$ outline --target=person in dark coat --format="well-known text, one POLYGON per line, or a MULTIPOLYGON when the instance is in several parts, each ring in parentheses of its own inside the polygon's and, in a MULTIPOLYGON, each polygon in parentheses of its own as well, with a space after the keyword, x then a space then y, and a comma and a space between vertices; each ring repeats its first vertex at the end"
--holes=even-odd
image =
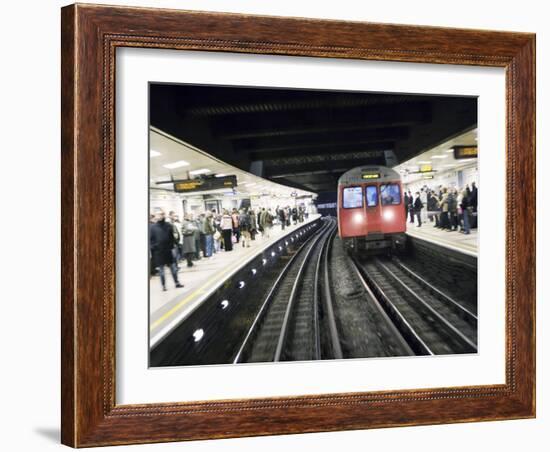
POLYGON ((250 216, 246 208, 242 208, 239 217, 239 229, 241 237, 242 247, 250 247, 251 233, 250 234, 251 228, 251 223, 250 216))
POLYGON ((452 230, 453 231, 457 230, 458 226, 457 193, 455 189, 449 190, 448 201, 449 216, 450 228, 448 231, 452 230))
POLYGON ((408 206, 410 221, 408 222, 413 223, 414 223, 414 204, 413 206, 414 200, 413 196, 410 191, 409 189, 408 196, 408 206))
POLYGON ((172 224, 165 221, 165 212, 161 210, 156 213, 156 222, 150 226, 150 247, 153 265, 157 268, 160 276, 163 291, 166 291, 166 281, 164 267, 166 264, 170 269, 176 288, 180 288, 184 286, 178 282, 177 265, 174 258, 173 250, 176 246, 176 241, 174 235, 172 224))
POLYGON ((478 198, 478 189, 475 182, 472 182, 472 187, 470 193, 470 205, 472 208, 473 212, 477 212, 478 198))
POLYGON ((187 262, 187 267, 192 267, 193 265, 192 259, 195 257, 197 251, 196 242, 196 237, 197 227, 194 221, 192 221, 190 216, 186 216, 182 224, 182 229, 181 229, 183 240, 183 254, 187 262))
POLYGON ((461 216, 462 222, 462 227, 460 231, 465 234, 470 234, 470 209, 471 211, 470 202, 470 189, 466 186, 462 193, 462 197, 461 201, 460 206, 462 212, 461 216))
POLYGON ((191 213, 190 220, 194 225, 195 226, 194 231, 195 249, 194 260, 200 260, 201 258, 201 239, 200 241, 201 233, 201 225, 199 217, 195 217, 191 213))
POLYGON ((414 200, 413 204, 414 214, 417 218, 418 223, 417 227, 421 227, 422 224, 421 219, 421 211, 423 207, 423 204, 421 200, 420 193, 416 191, 416 197, 414 200))
POLYGON ((284 230, 286 225, 285 213, 284 208, 279 209, 279 207, 276 211, 279 221, 281 225, 281 230, 285 231, 284 230))

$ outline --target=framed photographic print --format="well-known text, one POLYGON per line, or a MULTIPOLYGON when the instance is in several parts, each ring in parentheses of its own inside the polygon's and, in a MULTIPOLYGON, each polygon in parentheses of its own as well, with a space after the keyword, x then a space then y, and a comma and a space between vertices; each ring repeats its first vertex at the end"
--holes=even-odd
POLYGON ((62 8, 62 443, 76 447, 522 418, 535 416, 535 38, 532 34, 75 4, 62 8))

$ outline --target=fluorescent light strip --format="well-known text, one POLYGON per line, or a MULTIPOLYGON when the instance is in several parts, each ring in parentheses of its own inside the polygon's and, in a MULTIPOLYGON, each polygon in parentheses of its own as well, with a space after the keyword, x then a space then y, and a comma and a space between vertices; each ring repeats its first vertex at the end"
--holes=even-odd
POLYGON ((163 165, 164 168, 170 169, 174 169, 186 166, 189 166, 189 164, 187 161, 181 160, 175 162, 163 165))
POLYGON ((204 168, 200 168, 202 169, 192 170, 194 171, 189 171, 189 174, 193 175, 197 175, 204 174, 211 172, 211 170, 204 168))
POLYGON ((159 152, 154 150, 150 150, 150 158, 152 158, 160 156, 162 154, 159 152))

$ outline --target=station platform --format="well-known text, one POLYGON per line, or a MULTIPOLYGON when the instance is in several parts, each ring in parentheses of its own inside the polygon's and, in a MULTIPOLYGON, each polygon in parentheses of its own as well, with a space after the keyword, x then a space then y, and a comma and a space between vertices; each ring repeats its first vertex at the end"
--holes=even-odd
POLYGON ((477 229, 472 229, 470 234, 466 235, 456 231, 448 231, 433 227, 434 223, 428 221, 419 227, 414 224, 407 222, 407 235, 433 243, 437 245, 475 257, 478 257, 478 233, 477 229))
POLYGON ((150 281, 150 303, 149 307, 150 347, 154 347, 162 338, 214 292, 229 278, 273 243, 297 229, 320 218, 320 214, 312 214, 304 222, 281 229, 280 225, 274 225, 271 230, 269 239, 260 234, 256 234, 256 240, 250 242, 250 247, 245 248, 239 243, 233 244, 233 250, 229 252, 222 250, 214 254, 209 258, 203 258, 193 262, 193 267, 187 267, 185 261, 180 262, 180 268, 178 273, 179 281, 185 286, 181 288, 174 288, 174 284, 169 271, 166 268, 167 291, 163 292, 159 276, 153 276, 150 281))

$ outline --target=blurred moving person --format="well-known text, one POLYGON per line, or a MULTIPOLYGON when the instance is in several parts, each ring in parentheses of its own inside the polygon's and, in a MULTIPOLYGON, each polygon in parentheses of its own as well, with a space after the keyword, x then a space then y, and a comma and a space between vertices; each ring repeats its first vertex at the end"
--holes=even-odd
POLYGON ((242 247, 250 247, 251 233, 250 234, 251 226, 250 216, 248 213, 246 208, 243 208, 239 216, 239 228, 242 240, 242 247))
POLYGON ((164 211, 160 210, 155 214, 156 222, 150 225, 150 247, 152 258, 152 263, 158 270, 160 277, 163 291, 167 291, 164 266, 169 266, 176 288, 181 288, 184 286, 179 283, 176 262, 173 251, 177 244, 174 236, 173 225, 167 222, 164 211))

